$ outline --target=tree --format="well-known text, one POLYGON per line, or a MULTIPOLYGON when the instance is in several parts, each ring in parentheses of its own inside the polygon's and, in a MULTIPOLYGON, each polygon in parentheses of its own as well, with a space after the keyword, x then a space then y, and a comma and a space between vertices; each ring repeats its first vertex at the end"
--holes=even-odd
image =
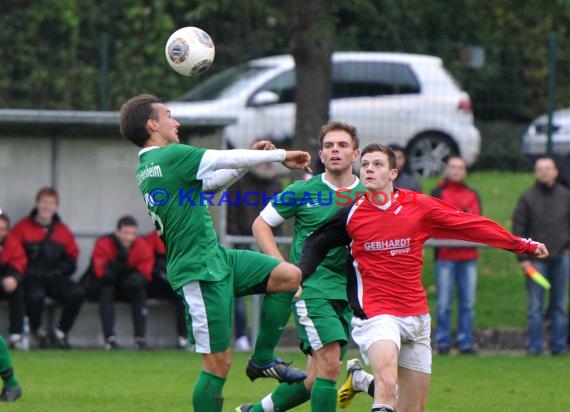
POLYGON ((293 25, 290 45, 296 66, 297 85, 296 92, 296 120, 294 142, 294 147, 301 148, 310 152, 314 155, 313 167, 317 170, 319 162, 315 155, 318 151, 318 142, 316 138, 321 125, 329 119, 329 109, 331 74, 331 59, 334 48, 334 39, 335 35, 334 20, 332 13, 332 2, 325 0, 294 0, 293 25))

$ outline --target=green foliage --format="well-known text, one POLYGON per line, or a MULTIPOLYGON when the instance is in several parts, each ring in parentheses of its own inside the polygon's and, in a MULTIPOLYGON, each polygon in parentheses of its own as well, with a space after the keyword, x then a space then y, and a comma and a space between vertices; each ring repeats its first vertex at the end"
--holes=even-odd
MULTIPOLYGON (((196 354, 168 351, 135 352, 131 351, 106 352, 98 351, 35 351, 35 352, 12 352, 16 373, 24 391, 23 397, 13 404, 4 406, 11 411, 39 412, 47 411, 70 412, 84 411, 95 412, 134 412, 161 411, 178 412, 191 410, 192 388, 201 367, 200 356, 196 354)), ((570 403, 570 397, 565 385, 570 358, 499 356, 471 357, 457 356, 437 357, 433 361, 433 375, 426 412, 474 412, 484 410, 495 410, 507 412, 536 410, 546 412, 567 410, 570 403)), ((224 411, 233 411, 240 403, 258 401, 275 387, 274 379, 261 379, 251 384, 244 371, 249 354, 234 354, 233 366, 224 388, 224 411)), ((370 410, 371 398, 366 394, 358 394, 346 412, 370 410)), ((306 361, 299 350, 281 355, 301 368, 306 361)), ((304 412, 310 411, 310 404, 306 403, 294 410, 304 412)), ((353 352, 346 359, 359 355, 353 352)))
MULTIPOLYGON (((164 61, 163 48, 166 38, 177 28, 188 25, 202 26, 213 38, 217 49, 216 63, 203 78, 236 63, 255 57, 286 52, 289 48, 292 31, 293 1, 172 0, 80 0, 47 1, 9 0, 0 3, 0 57, 3 63, 0 69, 0 107, 14 107, 64 109, 95 109, 108 106, 116 110, 126 98, 145 90, 168 99, 177 97, 199 81, 176 75, 164 61), (102 38, 105 34, 111 39, 108 56, 110 64, 108 73, 101 73, 103 58, 102 38), (108 102, 102 97, 103 82, 107 82, 108 102)), ((570 106, 570 55, 567 51, 570 38, 570 9, 566 0, 546 2, 530 1, 520 8, 520 3, 512 0, 501 0, 491 3, 469 0, 428 2, 420 0, 356 0, 349 2, 315 2, 322 12, 330 9, 330 19, 323 18, 315 33, 336 38, 337 50, 395 50, 439 55, 472 97, 477 119, 526 120, 545 111, 548 69, 548 33, 556 33, 558 41, 556 107, 570 106), (460 57, 470 45, 483 46, 486 58, 485 66, 477 70, 467 68, 460 57)))

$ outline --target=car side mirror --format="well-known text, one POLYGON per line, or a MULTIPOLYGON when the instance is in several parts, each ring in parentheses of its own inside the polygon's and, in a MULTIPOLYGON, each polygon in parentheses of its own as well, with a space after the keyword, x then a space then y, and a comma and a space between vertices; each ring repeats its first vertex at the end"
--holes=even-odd
POLYGON ((277 93, 267 90, 263 90, 253 95, 250 101, 250 106, 261 106, 278 103, 279 101, 279 97, 277 93))

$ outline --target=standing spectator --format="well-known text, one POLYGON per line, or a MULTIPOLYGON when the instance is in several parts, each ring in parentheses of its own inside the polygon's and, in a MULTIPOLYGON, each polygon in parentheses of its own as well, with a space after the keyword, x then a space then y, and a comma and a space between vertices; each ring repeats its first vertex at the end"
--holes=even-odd
POLYGON ((54 188, 44 187, 39 190, 36 196, 36 204, 29 216, 23 219, 14 226, 11 233, 20 240, 27 254, 28 262, 24 279, 24 297, 30 324, 31 331, 37 342, 39 347, 48 347, 48 336, 42 325, 42 319, 45 297, 49 297, 62 305, 61 313, 58 323, 51 328, 50 335, 53 346, 65 349, 70 349, 68 335, 78 314, 85 296, 83 289, 71 277, 75 270, 79 252, 75 238, 69 229, 62 221, 57 212, 59 204, 59 194, 54 188))
POLYGON ((152 272, 155 261, 153 251, 145 240, 138 235, 138 224, 132 216, 124 216, 119 219, 114 233, 99 238, 96 242, 92 253, 91 262, 94 274, 98 278, 102 280, 99 297, 100 313, 105 341, 105 350, 117 349, 118 345, 115 330, 115 312, 114 308, 115 296, 119 299, 129 301, 131 305, 135 344, 137 349, 146 349, 146 324, 147 318, 146 295, 146 284, 152 280, 152 272))
MULTIPOLYGON (((519 198, 513 217, 513 233, 537 239, 548 239, 550 258, 540 262, 526 255, 519 255, 518 259, 522 269, 526 270, 533 265, 551 282, 550 296, 550 317, 551 323, 550 350, 553 355, 566 353, 568 326, 567 310, 570 263, 569 257, 570 237, 570 191, 557 182, 558 170, 553 158, 543 157, 536 160, 534 170, 536 183, 519 198)), ((544 289, 526 276, 526 285, 528 297, 527 311, 528 333, 527 354, 538 355, 542 353, 544 348, 544 330, 543 319, 544 289)))
MULTIPOLYGON (((448 354, 452 345, 451 324, 451 307, 454 284, 457 290, 457 304, 458 314, 456 343, 460 354, 474 354, 473 323, 474 325, 477 276, 477 266, 478 250, 473 247, 458 248, 442 247, 435 250, 435 267, 437 294, 437 302, 436 306, 437 322, 435 337, 439 354, 444 355, 448 354)), ((445 179, 439 183, 433 191, 432 195, 445 201, 466 213, 481 214, 481 203, 478 193, 466 184, 467 166, 463 158, 454 155, 448 160, 445 170, 445 179)))
POLYGON ((395 154, 398 172, 398 175, 394 182, 394 186, 398 188, 406 189, 421 193, 421 186, 417 179, 408 171, 407 159, 406 156, 405 149, 401 146, 397 144, 390 144, 389 146, 395 154))
POLYGON ((11 348, 22 349, 22 340, 24 311, 23 288, 21 285, 27 262, 27 258, 25 252, 18 239, 9 234, 10 221, 7 215, 0 210, 0 297, 9 300, 9 334, 10 332, 9 343, 11 348))
POLYGON ((188 343, 187 330, 185 316, 185 309, 184 304, 181 299, 172 289, 168 281, 166 269, 166 252, 164 244, 158 235, 156 231, 153 231, 146 236, 147 241, 154 253, 155 262, 152 273, 152 280, 147 287, 147 296, 153 298, 162 299, 166 299, 170 301, 174 304, 176 322, 177 340, 176 344, 177 348, 184 350, 188 349, 188 343))
MULTIPOLYGON (((279 192, 281 188, 278 172, 278 166, 274 164, 263 164, 254 167, 239 180, 226 189, 230 199, 235 200, 243 198, 247 192, 255 193, 260 199, 262 193, 266 193, 268 199, 279 192)), ((228 205, 227 210, 227 233, 231 235, 253 236, 251 227, 255 219, 264 206, 263 202, 249 203, 241 202, 236 202, 232 205, 228 205)), ((251 350, 251 346, 250 339, 247 333, 247 322, 246 297, 236 297, 234 309, 234 351, 247 352, 251 350)), ((235 249, 249 249, 253 246, 251 244, 234 244, 235 249)))

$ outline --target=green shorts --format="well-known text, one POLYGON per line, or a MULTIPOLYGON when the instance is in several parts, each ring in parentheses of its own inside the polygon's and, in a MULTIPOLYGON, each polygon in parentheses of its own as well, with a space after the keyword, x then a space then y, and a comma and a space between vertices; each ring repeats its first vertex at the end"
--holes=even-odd
POLYGON ((248 250, 236 250, 228 249, 228 276, 219 281, 191 281, 176 291, 182 298, 185 305, 189 342, 195 345, 197 353, 212 353, 223 352, 231 346, 234 305, 234 296, 242 296, 250 294, 265 292, 269 274, 281 263, 277 258, 248 250))
POLYGON ((301 340, 301 350, 307 354, 320 349, 324 346, 338 341, 341 346, 341 360, 346 352, 349 339, 350 327, 350 322, 352 318, 352 312, 348 306, 348 302, 341 300, 334 300, 315 298, 311 299, 299 300, 294 303, 295 320, 297 328, 298 334, 301 340))

